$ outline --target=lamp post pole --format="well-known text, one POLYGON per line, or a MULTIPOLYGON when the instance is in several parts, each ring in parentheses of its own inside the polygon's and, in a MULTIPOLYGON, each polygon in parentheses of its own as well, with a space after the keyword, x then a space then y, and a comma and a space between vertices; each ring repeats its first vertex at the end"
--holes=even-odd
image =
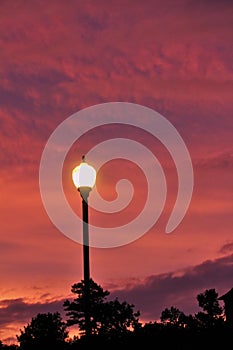
POLYGON ((84 283, 84 306, 85 328, 85 334, 88 338, 90 336, 92 331, 91 327, 90 316, 90 274, 89 251, 89 234, 88 211, 88 198, 91 190, 95 183, 96 176, 96 172, 94 168, 86 163, 84 155, 81 164, 73 169, 72 175, 73 181, 82 198, 82 204, 83 226, 83 261, 84 283))
POLYGON ((83 189, 79 189, 82 198, 82 202, 83 224, 83 262, 84 284, 84 296, 85 318, 85 325, 86 329, 85 331, 87 336, 89 337, 91 333, 90 320, 90 314, 89 310, 90 300, 89 302, 90 296, 90 272, 89 251, 89 236, 88 215, 88 198, 90 190, 91 189, 81 188, 83 189))

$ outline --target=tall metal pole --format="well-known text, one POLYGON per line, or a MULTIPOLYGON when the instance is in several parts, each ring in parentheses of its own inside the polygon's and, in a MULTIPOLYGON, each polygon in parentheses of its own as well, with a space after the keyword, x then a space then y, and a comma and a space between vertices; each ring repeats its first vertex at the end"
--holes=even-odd
POLYGON ((88 217, 88 199, 86 198, 87 199, 82 199, 82 203, 83 219, 83 249, 84 269, 84 281, 89 281, 90 275, 89 253, 89 236, 88 217))
POLYGON ((90 190, 89 188, 81 188, 80 191, 82 198, 83 223, 83 261, 84 283, 84 291, 85 323, 85 331, 87 338, 91 335, 90 312, 90 274, 89 251, 89 237, 88 214, 88 198, 90 190))
POLYGON ((82 198, 82 204, 83 226, 83 261, 84 283, 83 297, 84 305, 85 331, 86 338, 87 337, 91 336, 92 330, 90 312, 90 274, 89 251, 89 234, 88 211, 88 200, 89 194, 91 190, 95 183, 96 177, 96 172, 94 168, 85 162, 85 156, 82 156, 82 163, 74 168, 72 172, 72 178, 74 183, 82 198))

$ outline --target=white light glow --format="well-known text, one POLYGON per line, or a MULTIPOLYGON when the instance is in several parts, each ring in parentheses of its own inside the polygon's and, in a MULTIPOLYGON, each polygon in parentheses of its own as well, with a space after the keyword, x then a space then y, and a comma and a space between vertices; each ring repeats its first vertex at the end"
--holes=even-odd
POLYGON ((86 163, 87 162, 82 162, 82 163, 74 168, 72 172, 72 179, 76 188, 78 189, 81 187, 86 187, 93 188, 95 184, 96 176, 96 172, 94 168, 86 163))

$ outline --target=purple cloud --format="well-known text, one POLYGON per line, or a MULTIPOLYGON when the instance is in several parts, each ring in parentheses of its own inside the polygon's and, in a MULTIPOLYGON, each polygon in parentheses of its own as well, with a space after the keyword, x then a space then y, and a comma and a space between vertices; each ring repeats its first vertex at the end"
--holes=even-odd
POLYGON ((141 310, 141 318, 148 321, 156 320, 160 318, 161 313, 165 307, 169 307, 173 306, 178 308, 187 314, 193 314, 199 310, 198 304, 196 300, 196 295, 208 289, 215 288, 219 295, 225 292, 232 287, 233 263, 233 254, 228 256, 211 261, 206 261, 199 265, 189 268, 184 271, 176 271, 159 275, 147 277, 143 282, 137 284, 111 293, 111 297, 117 297, 135 305, 135 309, 141 310))

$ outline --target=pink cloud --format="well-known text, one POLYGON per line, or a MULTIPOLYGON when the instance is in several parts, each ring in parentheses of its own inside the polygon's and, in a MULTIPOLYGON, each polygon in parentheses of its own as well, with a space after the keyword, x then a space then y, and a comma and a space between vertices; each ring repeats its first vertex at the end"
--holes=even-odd
MULTIPOLYGON (((177 1, 175 7, 173 1, 142 2, 121 0, 113 3, 102 0, 97 3, 83 2, 81 6, 75 1, 51 1, 45 5, 40 1, 19 3, 5 2, 1 5, 0 38, 1 55, 0 120, 1 135, 0 174, 1 199, 0 203, 1 223, 1 280, 5 282, 1 289, 2 298, 15 300, 15 306, 37 311, 47 307, 39 298, 42 294, 60 295, 59 300, 70 291, 69 286, 82 277, 82 246, 69 240, 56 229, 50 221, 42 205, 39 189, 38 176, 40 158, 47 139, 57 126, 70 115, 81 109, 95 104, 112 101, 124 101, 138 103, 157 110, 173 123, 183 138, 190 152, 195 172, 195 184, 192 202, 185 219, 172 236, 164 235, 164 227, 176 197, 177 181, 174 167, 169 156, 152 137, 131 129, 103 128, 94 134, 83 136, 77 145, 87 150, 96 143, 120 133, 124 137, 130 136, 152 149, 162 162, 169 184, 168 201, 161 217, 156 225, 140 239, 130 245, 112 250, 91 249, 91 273, 98 280, 120 290, 127 280, 133 280, 133 286, 121 292, 143 308, 145 317, 152 317, 141 292, 154 302, 153 292, 160 304, 155 304, 156 318, 163 302, 176 302, 178 307, 193 311, 190 301, 194 302, 194 293, 215 283, 213 275, 214 267, 219 271, 216 285, 223 293, 229 287, 226 281, 229 277, 231 257, 223 257, 231 248, 232 223, 231 216, 232 112, 232 83, 231 54, 229 45, 232 35, 232 21, 229 1, 177 1), (178 271, 183 271, 188 266, 200 266, 178 275, 178 271), (194 282, 192 290, 187 289, 190 279, 194 282), (183 298, 181 285, 188 290, 183 298), (26 300, 37 293, 34 302, 26 300)), ((121 216, 104 218, 106 224, 124 222, 128 217, 132 218, 141 208, 143 192, 143 179, 138 172, 133 179, 138 190, 133 205, 121 216)), ((64 175, 64 185, 68 198, 78 213, 80 204, 68 178, 64 175)), ((64 171, 70 172, 72 165, 80 155, 79 147, 74 147, 67 158, 64 171)), ((110 192, 106 194, 109 199, 114 197, 113 180, 105 186, 110 192)), ((93 218, 101 223, 103 217, 92 211, 93 218)), ((10 302, 5 311, 12 311, 14 302, 10 302)), ((135 169, 129 168, 125 175, 130 176, 135 169)), ((112 175, 110 169, 105 172, 106 179, 112 175)), ((114 170, 115 179, 120 175, 114 170)))

